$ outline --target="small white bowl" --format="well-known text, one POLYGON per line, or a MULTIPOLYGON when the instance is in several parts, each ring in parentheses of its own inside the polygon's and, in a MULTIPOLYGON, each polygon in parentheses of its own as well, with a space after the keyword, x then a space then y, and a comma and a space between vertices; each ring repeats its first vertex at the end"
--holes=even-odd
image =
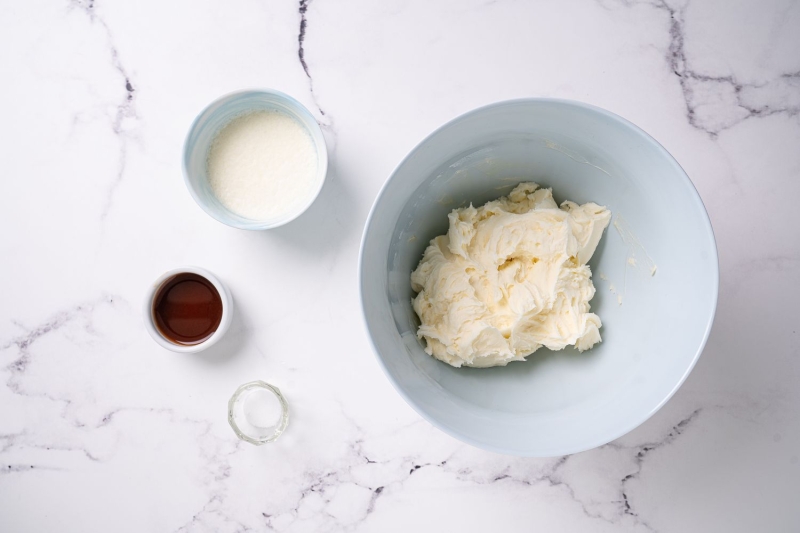
POLYGON ((164 273, 152 283, 144 300, 143 313, 145 328, 156 343, 173 352, 186 353, 195 353, 205 350, 218 342, 224 335, 229 328, 233 317, 233 299, 227 287, 213 274, 207 270, 198 267, 188 266, 174 269, 164 273), (207 339, 199 344, 191 345, 177 344, 166 339, 157 329, 153 312, 153 301, 158 291, 166 281, 174 276, 185 273, 191 273, 201 276, 211 282, 219 294, 222 301, 222 318, 216 331, 207 339))
POLYGON ((183 155, 183 170, 185 182, 193 198, 206 213, 222 223, 239 229, 258 230, 270 229, 286 224, 301 215, 315 200, 322 188, 326 177, 328 160, 326 144, 320 127, 313 115, 301 104, 293 98, 281 92, 267 89, 241 91, 226 95, 213 102, 200 113, 193 123, 185 141, 183 155), (234 118, 253 111, 277 111, 290 116, 303 126, 311 136, 317 155, 317 166, 316 181, 310 195, 293 211, 281 216, 263 220, 256 220, 243 217, 229 210, 216 197, 210 187, 207 174, 207 160, 209 148, 218 132, 234 118))

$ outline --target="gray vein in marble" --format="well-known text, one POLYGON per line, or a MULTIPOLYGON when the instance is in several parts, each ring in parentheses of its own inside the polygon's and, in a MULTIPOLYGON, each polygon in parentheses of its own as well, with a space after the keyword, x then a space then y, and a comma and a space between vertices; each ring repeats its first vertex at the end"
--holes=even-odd
POLYGON ((703 409, 698 408, 689 415, 674 425, 668 434, 662 439, 656 442, 648 443, 640 445, 633 450, 636 451, 635 460, 636 470, 622 478, 621 483, 621 493, 623 508, 623 513, 634 518, 635 522, 645 527, 649 531, 653 532, 657 531, 644 520, 640 516, 633 508, 629 499, 627 485, 631 480, 639 478, 645 458, 653 451, 661 448, 674 442, 699 415, 703 409))
MULTIPOLYGON (((567 460, 567 456, 555 460, 538 476, 530 479, 516 476, 508 469, 488 481, 474 475, 470 468, 459 468, 451 465, 450 460, 457 452, 438 462, 420 462, 408 457, 403 457, 386 461, 376 461, 367 456, 363 448, 363 429, 342 410, 343 416, 355 429, 357 436, 350 448, 349 453, 340 464, 339 468, 321 472, 307 472, 307 484, 301 490, 296 504, 280 513, 262 513, 268 528, 279 531, 284 528, 275 525, 275 519, 288 513, 292 517, 288 527, 302 514, 301 509, 305 501, 313 495, 320 496, 326 505, 332 501, 328 493, 334 493, 338 486, 347 483, 369 490, 372 494, 358 520, 349 526, 354 527, 364 521, 374 512, 377 500, 384 494, 401 490, 404 483, 422 469, 433 468, 451 474, 464 481, 480 484, 489 484, 501 481, 515 482, 527 485, 542 483, 555 487, 563 487, 583 509, 587 516, 594 518, 603 518, 589 512, 581 502, 574 498, 574 493, 567 483, 555 477, 558 470, 567 460), (364 484, 353 478, 352 469, 366 465, 390 466, 395 472, 394 479, 382 479, 380 483, 364 484)), ((337 528, 344 529, 349 524, 344 524, 323 508, 324 517, 335 522, 337 528)))
POLYGON ((17 473, 21 473, 45 470, 56 471, 64 469, 50 466, 21 464, 10 464, 8 465, 0 465, 0 475, 3 475, 17 473))
POLYGON ((323 129, 328 131, 330 135, 329 150, 334 153, 337 145, 337 133, 334 124, 333 117, 325 112, 320 105, 315 89, 313 78, 306 59, 305 41, 307 30, 309 26, 307 17, 308 9, 312 0, 299 0, 298 11, 300 15, 300 19, 298 35, 298 57, 302 68, 308 79, 311 98, 320 115, 318 122, 323 129))
POLYGON ((300 16, 300 21, 298 37, 298 56, 303 70, 309 81, 309 87, 312 99, 320 114, 324 117, 326 114, 319 104, 314 91, 314 82, 305 58, 305 52, 304 43, 308 24, 307 15, 307 11, 311 0, 300 0, 298 9, 300 16))
POLYGON ((135 106, 136 90, 128 71, 123 64, 111 30, 107 23, 96 11, 95 0, 72 0, 70 6, 80 10, 88 16, 92 24, 97 23, 104 31, 112 65, 124 82, 124 98, 116 107, 115 113, 111 121, 111 127, 119 143, 119 149, 117 170, 114 178, 106 194, 106 198, 101 213, 101 220, 106 218, 112 206, 115 192, 123 180, 126 169, 129 145, 129 134, 125 127, 126 119, 138 119, 137 111, 135 106))
POLYGON ((18 433, 0 435, 0 442, 2 442, 2 446, 0 446, 0 455, 12 450, 35 449, 49 451, 78 452, 92 462, 101 462, 101 458, 95 455, 85 448, 77 446, 70 446, 50 444, 40 444, 22 439, 29 436, 26 430, 18 433))
POLYGON ((697 409, 689 415, 674 425, 665 437, 655 442, 651 442, 632 447, 626 447, 616 443, 609 443, 603 447, 618 450, 624 454, 634 452, 635 470, 624 477, 620 480, 620 500, 608 502, 617 506, 616 517, 608 518, 599 512, 593 512, 588 505, 595 502, 585 501, 577 496, 576 492, 563 473, 563 468, 572 456, 563 456, 534 477, 519 476, 511 472, 510 467, 487 483, 507 481, 530 485, 545 483, 550 487, 563 489, 572 501, 580 505, 582 512, 587 518, 598 519, 611 524, 618 524, 623 517, 630 517, 634 524, 642 527, 649 532, 656 532, 634 509, 629 500, 627 484, 633 479, 638 479, 641 473, 643 464, 648 454, 653 451, 668 445, 675 441, 698 416, 702 409, 697 409))
POLYGON ((525 460, 512 458, 499 470, 493 472, 483 467, 474 468, 469 458, 461 455, 469 448, 459 447, 442 461, 422 462, 412 457, 398 457, 380 461, 368 456, 364 449, 363 429, 343 412, 343 416, 354 427, 355 437, 346 455, 331 469, 304 472, 305 484, 300 488, 297 500, 288 508, 262 512, 263 521, 269 530, 279 531, 296 528, 298 520, 314 520, 319 529, 324 524, 342 530, 357 528, 375 511, 378 501, 384 496, 398 493, 409 479, 426 469, 433 469, 467 483, 482 485, 510 483, 528 487, 543 486, 558 490, 575 503, 587 518, 614 525, 626 524, 650 532, 656 531, 637 511, 630 499, 630 482, 640 477, 645 460, 649 454, 674 442, 697 418, 702 410, 698 409, 674 425, 664 437, 656 441, 630 446, 612 442, 606 446, 622 457, 632 456, 633 469, 618 481, 617 490, 618 497, 605 501, 588 500, 578 494, 565 468, 575 456, 565 456, 543 461, 532 473, 523 473, 531 464, 525 460), (372 493, 362 509, 357 511, 355 522, 345 523, 328 509, 339 487, 346 484, 354 485, 372 493), (367 482, 355 473, 368 465, 375 465, 379 474, 367 482), (320 500, 323 507, 304 506, 311 497, 320 500))
MULTIPOLYGON (((626 7, 638 4, 648 5, 669 15, 669 44, 666 54, 666 61, 672 73, 678 77, 686 110, 686 118, 691 126, 706 133, 714 140, 720 133, 750 118, 761 118, 779 114, 794 117, 800 115, 800 72, 783 73, 764 83, 745 83, 733 74, 726 76, 712 76, 695 70, 688 59, 684 28, 687 3, 680 7, 675 7, 665 0, 640 1, 632 0, 619 0, 626 7)), ((601 1, 602 7, 608 7, 601 1)))
MULTIPOLYGON (((99 299, 83 303, 76 306, 56 313, 40 324, 30 329, 25 333, 0 344, 0 351, 16 347, 17 357, 4 368, 9 373, 5 384, 12 393, 29 398, 42 398, 63 405, 62 419, 77 429, 86 429, 86 424, 67 416, 68 409, 74 403, 70 398, 59 397, 47 392, 31 392, 24 389, 21 380, 28 368, 33 356, 31 349, 42 338, 58 331, 76 320, 84 320, 83 328, 89 335, 95 335, 90 316, 100 304, 113 306, 115 297, 110 295, 103 295, 99 299)), ((36 449, 50 451, 78 452, 94 463, 101 459, 85 447, 53 442, 46 443, 36 442, 36 436, 23 432, 0 435, 0 453, 5 453, 13 449, 36 449)))
MULTIPOLYGON (((204 464, 203 475, 203 483, 208 495, 208 501, 175 533, 200 530, 205 531, 253 531, 227 512, 225 502, 227 491, 226 483, 232 472, 230 457, 239 451, 241 442, 232 438, 216 436, 213 432, 213 424, 207 420, 186 417, 169 408, 119 407, 106 412, 97 424, 86 429, 91 431, 103 428, 117 422, 123 413, 137 413, 147 415, 168 417, 171 424, 186 424, 198 428, 198 432, 195 436, 200 456, 204 464)), ((59 445, 44 445, 30 439, 35 437, 22 430, 20 433, 0 434, 0 455, 10 451, 32 449, 82 452, 93 462, 102 462, 101 458, 94 456, 84 448, 59 445)), ((29 472, 44 470, 68 470, 66 468, 33 462, 20 464, 19 460, 5 462, 0 458, 0 476, 7 474, 23 474, 29 472)), ((49 322, 28 335, 17 339, 10 344, 28 346, 45 331, 54 331, 70 320, 66 317, 70 313, 61 313, 58 319, 49 322)))
MULTIPOLYGON (((757 103, 758 98, 768 96, 770 89, 775 90, 781 79, 791 80, 792 76, 781 75, 777 79, 765 84, 748 84, 738 81, 734 75, 724 76, 710 76, 694 70, 687 58, 684 29, 686 5, 678 9, 671 6, 665 0, 661 0, 653 6, 666 11, 670 17, 670 42, 667 59, 672 72, 678 77, 686 107, 687 118, 691 126, 707 133, 713 138, 723 131, 749 118, 764 117, 780 113, 795 117, 800 111, 800 105, 792 105, 791 102, 757 103), (723 110, 715 108, 722 103, 727 107, 723 110)), ((795 87, 800 90, 800 82, 795 87)))
MULTIPOLYGON (((319 496, 327 506, 331 501, 330 493, 343 483, 349 483, 367 490, 371 492, 370 498, 356 524, 363 522, 368 516, 374 512, 377 500, 383 495, 387 486, 366 484, 360 483, 352 478, 352 469, 359 466, 382 464, 367 456, 363 449, 364 435, 363 429, 342 409, 342 415, 355 430, 356 437, 349 446, 349 453, 339 464, 339 468, 321 471, 308 471, 304 472, 305 484, 300 488, 298 500, 291 508, 282 510, 277 513, 262 512, 265 524, 270 530, 279 531, 284 528, 278 526, 274 523, 276 519, 288 516, 291 524, 301 515, 301 508, 307 500, 313 496, 319 496)), ((321 510, 326 519, 334 522, 339 530, 345 529, 347 525, 340 522, 338 518, 325 510, 321 510)), ((411 472, 416 469, 412 467, 411 472)))
MULTIPOLYGON (((199 511, 195 513, 187 523, 177 529, 175 533, 192 531, 196 527, 200 527, 203 531, 212 530, 220 530, 220 524, 231 524, 235 526, 235 531, 247 532, 252 530, 226 512, 225 507, 225 501, 227 494, 226 482, 230 478, 232 470, 230 458, 241 449, 242 441, 230 438, 221 438, 212 434, 213 425, 208 421, 192 419, 187 417, 181 417, 173 409, 154 409, 153 412, 167 414, 174 420, 185 423, 200 425, 203 429, 202 433, 196 437, 200 445, 199 450, 206 464, 207 477, 205 483, 209 496, 207 501, 199 511)), ((116 413, 111 413, 106 417, 110 421, 116 413)))
POLYGON ((16 444, 18 439, 27 433, 23 431, 16 433, 0 434, 0 443, 3 443, 0 446, 0 454, 5 452, 13 448, 16 444))
MULTIPOLYGON (((0 455, 12 450, 35 449, 49 451, 79 452, 92 462, 99 462, 99 458, 90 453, 87 449, 79 447, 48 445, 44 445, 27 442, 22 442, 22 438, 28 436, 27 431, 23 431, 13 434, 6 434, 0 435, 0 442, 2 442, 2 446, 0 446, 0 455)), ((0 474, 5 474, 19 472, 23 473, 33 471, 34 468, 41 470, 65 470, 64 468, 41 465, 28 465, 8 464, 3 467, 3 461, 0 459, 0 474)))
POLYGON ((376 501, 383 491, 385 487, 384 486, 380 486, 374 489, 366 513, 367 515, 371 514, 374 510, 376 501))
MULTIPOLYGON (((104 295, 97 300, 80 304, 72 308, 55 313, 52 317, 31 329, 26 333, 0 344, 0 350, 16 347, 18 351, 18 357, 6 367, 10 374, 6 384, 11 391, 17 394, 25 396, 32 396, 22 390, 18 378, 26 371, 31 359, 30 349, 33 344, 43 337, 59 329, 78 318, 89 318, 97 305, 102 304, 113 305, 115 296, 104 295)), ((71 403, 68 399, 55 398, 45 394, 38 394, 35 396, 43 396, 56 401, 71 403)), ((89 333, 94 333, 90 320, 85 327, 89 333)))
MULTIPOLYGON (((198 450, 205 464, 205 475, 204 484, 208 492, 208 501, 184 525, 177 529, 175 533, 191 531, 197 529, 205 531, 220 531, 220 524, 232 524, 235 531, 253 531, 231 516, 225 511, 226 483, 231 474, 230 457, 240 450, 241 441, 230 438, 222 438, 212 433, 213 425, 210 421, 186 417, 169 408, 121 407, 108 411, 92 429, 96 430, 113 424, 121 414, 126 412, 169 417, 171 423, 186 424, 200 428, 200 432, 195 437, 198 444, 198 450)), ((91 461, 100 462, 100 458, 95 457, 87 450, 81 448, 61 446, 47 446, 18 441, 27 433, 0 434, 0 454, 14 448, 71 451, 82 451, 91 461)), ((35 465, 3 464, 0 460, 0 474, 27 472, 31 469, 65 470, 63 468, 35 465)))
MULTIPOLYGON (((7 445, 0 449, 0 453, 15 449, 21 450, 26 449, 42 450, 47 451, 77 452, 92 462, 102 462, 103 458, 90 452, 88 449, 80 446, 72 446, 52 443, 44 444, 33 442, 30 439, 26 440, 21 439, 21 437, 29 437, 28 433, 22 432, 14 436, 14 438, 9 440, 7 445)), ((82 427, 74 426, 78 429, 85 429, 82 427)), ((35 436, 30 436, 35 439, 35 436)))
MULTIPOLYGON (((235 531, 253 531, 227 513, 225 503, 227 492, 226 483, 233 470, 229 459, 241 449, 242 442, 231 437, 221 437, 213 433, 214 425, 208 420, 188 417, 170 408, 148 407, 118 407, 106 412, 92 430, 100 429, 116 423, 122 413, 136 413, 155 416, 167 416, 172 424, 185 424, 199 428, 199 432, 195 437, 200 455, 205 465, 203 482, 208 493, 208 500, 186 523, 177 529, 175 533, 192 531, 196 529, 205 530, 221 530, 221 524, 232 524, 235 531)), ((79 450, 75 448, 49 446, 45 449, 79 450)), ((101 461, 86 450, 81 449, 92 461, 101 461)), ((43 448, 43 446, 21 446, 28 448, 34 447, 43 448)), ((11 435, 12 440, 17 436, 11 435)))
POLYGON ((575 503, 579 506, 581 511, 587 518, 600 520, 610 524, 617 524, 618 520, 607 518, 598 512, 594 512, 588 507, 588 503, 578 497, 574 488, 566 479, 562 472, 563 468, 572 456, 562 456, 552 460, 535 476, 522 476, 513 472, 510 466, 504 469, 503 472, 486 481, 472 475, 471 469, 463 469, 458 471, 459 477, 465 481, 481 484, 492 484, 500 482, 513 483, 527 486, 542 485, 561 490, 575 503))

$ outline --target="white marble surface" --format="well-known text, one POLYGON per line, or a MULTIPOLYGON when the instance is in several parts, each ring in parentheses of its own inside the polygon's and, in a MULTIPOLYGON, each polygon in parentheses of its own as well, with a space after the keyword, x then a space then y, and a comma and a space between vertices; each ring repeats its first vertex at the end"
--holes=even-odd
POLYGON ((800 226, 795 205, 800 194, 800 1, 657 0, 481 1, 368 0, 127 2, 42 0, 3 3, 0 14, 3 193, 0 197, 0 532, 466 531, 777 532, 800 530, 800 315, 800 226), (521 459, 494 455, 460 444, 420 419, 391 388, 371 354, 361 325, 356 285, 357 248, 366 214, 383 181, 407 150, 441 123, 484 103, 520 96, 556 96, 594 103, 629 118, 664 144, 691 175, 711 214, 721 257, 721 289, 717 319, 707 349, 684 387, 652 420, 614 443, 586 453, 554 459, 521 459), (179 153, 186 130, 199 109, 224 92, 261 85, 289 92, 315 111, 330 140, 332 163, 328 183, 310 212, 284 228, 258 234, 229 229, 210 219, 193 203, 182 182, 179 153), (146 285, 163 271, 179 264, 202 264, 229 282, 239 308, 231 332, 217 348, 201 356, 169 354, 145 334, 138 311, 146 285), (288 431, 275 445, 259 448, 237 442, 225 418, 225 402, 238 384, 261 377, 282 387, 294 410, 288 431))

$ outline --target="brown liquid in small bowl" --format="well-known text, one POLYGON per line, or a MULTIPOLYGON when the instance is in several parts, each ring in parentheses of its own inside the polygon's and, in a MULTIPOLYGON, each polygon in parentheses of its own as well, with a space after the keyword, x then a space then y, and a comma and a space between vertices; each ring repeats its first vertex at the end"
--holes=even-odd
POLYGON ((158 290, 153 301, 152 313, 157 330, 167 340, 173 343, 183 345, 195 345, 203 342, 212 336, 219 326, 222 318, 223 310, 222 300, 219 293, 213 283, 198 274, 190 273, 180 273, 166 280, 158 290))

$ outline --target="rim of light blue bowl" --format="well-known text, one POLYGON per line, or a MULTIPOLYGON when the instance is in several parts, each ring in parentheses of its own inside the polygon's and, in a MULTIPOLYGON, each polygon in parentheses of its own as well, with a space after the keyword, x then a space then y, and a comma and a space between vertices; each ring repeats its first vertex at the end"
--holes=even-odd
POLYGON ((649 419, 669 401, 684 383, 695 366, 707 343, 713 324, 717 308, 719 291, 719 260, 716 240, 710 218, 700 195, 691 179, 675 158, 654 138, 641 128, 621 116, 599 107, 579 101, 566 99, 529 97, 501 101, 482 106, 459 115, 437 128, 418 143, 395 167, 380 189, 371 207, 363 229, 359 252, 358 267, 358 290, 361 307, 362 324, 369 340, 373 353, 385 375, 396 391, 414 411, 429 423, 457 440, 487 451, 508 455, 530 457, 554 457, 578 453, 600 447, 629 433, 649 419), (602 115, 633 131, 649 142, 675 164, 685 184, 693 194, 693 198, 702 212, 705 229, 711 237, 714 281, 713 292, 713 306, 704 331, 703 337, 689 365, 676 384, 659 403, 638 420, 632 422, 611 439, 599 439, 584 445, 567 448, 560 452, 543 455, 535 453, 521 453, 517 450, 512 450, 478 441, 435 420, 430 416, 406 394, 393 377, 379 354, 369 329, 362 289, 362 276, 365 240, 378 204, 397 171, 431 139, 445 129, 475 114, 484 112, 491 109, 521 103, 551 103, 578 108, 602 115))
POLYGON ((182 171, 185 184, 196 204, 207 214, 216 220, 230 227, 248 230, 265 230, 280 227, 294 220, 303 214, 315 201, 319 195, 327 179, 328 162, 327 145, 321 127, 311 112, 302 104, 290 95, 274 89, 262 88, 248 88, 227 93, 217 98, 204 107, 192 122, 184 140, 182 155, 182 171), (322 176, 318 185, 305 204, 295 212, 288 216, 271 223, 263 221, 252 220, 252 224, 235 224, 220 217, 200 199, 190 181, 187 166, 187 160, 190 148, 190 138, 196 129, 201 118, 213 107, 248 93, 270 95, 282 101, 307 119, 308 124, 301 124, 307 129, 311 127, 312 131, 308 132, 311 137, 315 147, 318 159, 318 174, 322 176))

